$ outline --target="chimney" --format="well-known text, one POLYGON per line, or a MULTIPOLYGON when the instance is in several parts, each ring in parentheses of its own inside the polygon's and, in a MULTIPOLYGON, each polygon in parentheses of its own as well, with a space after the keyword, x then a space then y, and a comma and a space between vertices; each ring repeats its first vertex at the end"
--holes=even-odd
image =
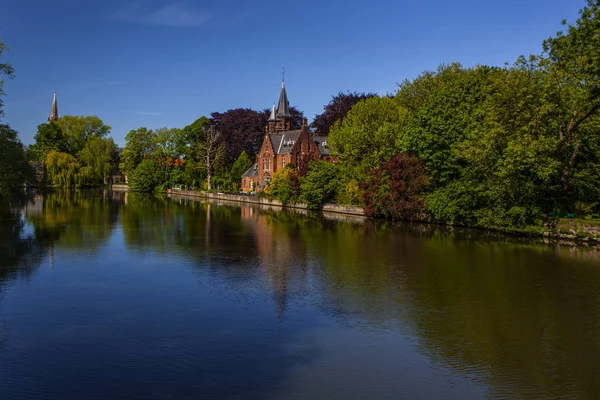
POLYGON ((308 125, 307 122, 307 118, 302 118, 302 127, 306 127, 308 125))

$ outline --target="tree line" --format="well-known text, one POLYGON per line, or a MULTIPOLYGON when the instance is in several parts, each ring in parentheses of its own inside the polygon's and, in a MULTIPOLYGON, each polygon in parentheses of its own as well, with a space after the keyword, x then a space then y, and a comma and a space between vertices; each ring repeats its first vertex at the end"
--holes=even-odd
POLYGON ((299 171, 282 171, 274 176, 266 195, 288 201, 304 201, 315 207, 327 202, 364 206, 367 215, 398 219, 439 221, 507 230, 539 231, 544 218, 569 213, 587 217, 600 214, 600 17, 598 0, 588 0, 577 21, 560 32, 544 41, 540 54, 519 58, 514 64, 501 67, 479 66, 466 68, 458 64, 441 65, 437 70, 424 72, 415 79, 402 82, 394 95, 372 96, 355 104, 343 119, 330 126, 327 143, 340 161, 334 165, 312 162, 303 176, 299 171))
MULTIPOLYGON (((587 0, 577 21, 560 32, 544 41, 539 54, 518 58, 512 65, 464 67, 457 63, 445 65, 399 84, 395 94, 380 96, 369 93, 338 93, 311 124, 312 130, 328 136, 327 143, 338 162, 313 161, 304 165, 291 165, 275 174, 262 195, 288 202, 303 201, 316 209, 326 202, 362 206, 368 215, 394 219, 431 220, 508 230, 538 231, 545 216, 573 213, 583 216, 600 215, 600 25, 599 0, 587 0)), ((152 191, 178 185, 208 190, 239 191, 242 173, 251 166, 261 146, 269 110, 232 109, 200 118, 184 128, 136 129, 129 132, 117 168, 114 143, 106 135, 110 129, 95 117, 64 117, 57 122, 40 125, 35 143, 24 153, 22 158, 43 161, 50 181, 62 185, 89 185, 106 183, 107 175, 116 168, 126 174, 133 190, 152 191)), ((293 106, 294 126, 301 126, 302 113, 293 106)), ((0 63, 4 75, 12 75, 12 68, 0 63)))

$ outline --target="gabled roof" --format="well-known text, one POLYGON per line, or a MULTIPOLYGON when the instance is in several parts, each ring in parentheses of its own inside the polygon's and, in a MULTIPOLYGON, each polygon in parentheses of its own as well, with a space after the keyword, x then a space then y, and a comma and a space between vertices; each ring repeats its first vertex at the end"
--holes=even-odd
POLYGON ((291 115, 289 109, 289 102, 287 96, 285 86, 285 84, 282 80, 282 86, 278 103, 277 110, 277 115, 275 115, 279 118, 291 118, 291 115))
POLYGON ((312 136, 312 139, 315 143, 321 155, 330 155, 330 151, 328 146, 327 145, 327 136, 318 136, 314 135, 316 136, 312 136))
POLYGON ((255 162, 242 176, 243 177, 254 177, 258 176, 258 166, 255 162))
POLYGON ((295 143, 298 139, 302 131, 301 128, 297 130, 285 131, 281 133, 275 133, 269 134, 269 138, 273 147, 275 154, 289 154, 295 143))

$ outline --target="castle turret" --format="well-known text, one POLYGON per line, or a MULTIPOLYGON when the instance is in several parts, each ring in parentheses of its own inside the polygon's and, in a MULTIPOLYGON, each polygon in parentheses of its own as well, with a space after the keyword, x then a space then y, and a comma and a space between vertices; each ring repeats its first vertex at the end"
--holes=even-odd
POLYGON ((267 131, 270 133, 274 133, 276 129, 276 126, 278 119, 276 115, 277 113, 275 106, 275 104, 273 104, 270 116, 268 120, 268 126, 267 131))

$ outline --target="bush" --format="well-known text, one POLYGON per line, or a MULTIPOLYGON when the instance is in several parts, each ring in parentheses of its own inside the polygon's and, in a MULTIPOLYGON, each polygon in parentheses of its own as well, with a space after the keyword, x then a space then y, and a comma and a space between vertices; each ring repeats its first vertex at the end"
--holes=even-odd
POLYGON ((271 199, 278 199, 284 204, 295 202, 298 198, 299 191, 298 174, 293 165, 288 165, 282 170, 276 172, 265 188, 264 192, 267 197, 271 199))
POLYGON ((363 191, 364 208, 366 216, 383 217, 394 220, 410 220, 418 218, 424 209, 424 202, 422 194, 428 181, 420 161, 416 156, 405 154, 397 154, 385 165, 373 171, 369 179, 360 183, 363 191))
POLYGON ((133 191, 142 192, 153 192, 161 182, 161 175, 159 167, 153 160, 145 159, 137 166, 129 178, 129 186, 133 191))
POLYGON ((332 202, 336 200, 340 179, 340 170, 338 165, 323 161, 311 161, 308 167, 308 173, 301 180, 300 188, 301 194, 301 200, 307 204, 309 208, 316 209, 324 204, 332 202))

